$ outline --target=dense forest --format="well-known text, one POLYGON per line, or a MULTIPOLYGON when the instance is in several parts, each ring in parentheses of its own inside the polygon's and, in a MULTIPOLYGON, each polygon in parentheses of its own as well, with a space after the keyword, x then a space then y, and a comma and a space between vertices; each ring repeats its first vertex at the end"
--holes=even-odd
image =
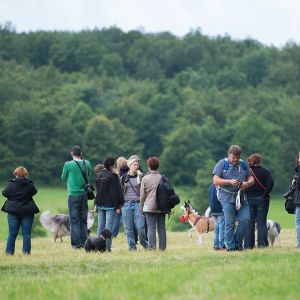
POLYGON ((227 36, 208 37, 196 29, 180 39, 168 32, 149 34, 138 31, 124 32, 116 27, 75 32, 51 32, 41 31, 18 34, 10 23, 0 25, 0 100, 2 113, 0 117, 0 181, 7 180, 16 166, 23 165, 29 169, 34 180, 40 184, 53 185, 59 183, 63 163, 70 158, 70 149, 75 144, 81 145, 85 156, 95 165, 108 155, 127 157, 132 154, 139 154, 144 160, 152 154, 161 158, 161 170, 176 185, 186 186, 195 192, 195 202, 206 194, 215 162, 224 157, 230 144, 239 144, 243 150, 243 158, 254 152, 261 153, 264 166, 271 170, 275 180, 277 192, 286 189, 290 182, 295 164, 295 157, 300 148, 300 46, 294 43, 287 43, 282 49, 267 47, 255 40, 249 39, 236 41, 227 36))

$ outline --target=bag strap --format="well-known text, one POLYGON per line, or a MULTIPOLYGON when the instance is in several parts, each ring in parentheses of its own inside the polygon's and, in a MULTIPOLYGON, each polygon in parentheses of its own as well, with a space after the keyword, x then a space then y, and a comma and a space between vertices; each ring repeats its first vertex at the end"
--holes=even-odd
POLYGON ((83 172, 78 162, 79 161, 74 160, 74 161, 77 165, 80 170, 82 175, 84 179, 86 184, 88 184, 88 181, 86 175, 86 167, 85 162, 83 159, 83 164, 85 172, 83 172))
POLYGON ((255 180, 260 186, 261 187, 265 190, 267 189, 258 179, 256 176, 256 175, 252 168, 250 168, 251 171, 255 180))

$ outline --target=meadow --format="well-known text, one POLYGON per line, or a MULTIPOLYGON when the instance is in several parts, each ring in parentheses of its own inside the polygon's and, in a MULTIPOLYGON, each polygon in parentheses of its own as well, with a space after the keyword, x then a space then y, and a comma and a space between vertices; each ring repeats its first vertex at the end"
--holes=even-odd
MULTIPOLYGON (((32 253, 29 257, 21 255, 21 239, 17 241, 15 257, 7 257, 4 253, 7 232, 6 215, 1 212, 0 219, 0 299, 127 299, 211 299, 297 299, 300 292, 299 281, 300 251, 294 248, 295 240, 294 218, 283 211, 283 200, 272 200, 269 217, 275 219, 282 225, 281 242, 281 248, 277 244, 272 248, 230 253, 212 250, 212 233, 206 234, 204 238, 204 245, 198 247, 196 236, 191 239, 187 232, 189 224, 183 224, 186 230, 182 232, 174 232, 168 231, 168 246, 165 252, 149 252, 139 248, 136 253, 129 252, 124 234, 120 233, 113 241, 112 253, 86 253, 82 250, 71 250, 69 237, 65 238, 64 243, 53 243, 50 236, 32 238, 32 253)), ((42 188, 35 199, 42 211, 48 209, 52 212, 67 211, 66 189, 54 189, 42 188)), ((173 216, 167 223, 176 222, 173 216)))

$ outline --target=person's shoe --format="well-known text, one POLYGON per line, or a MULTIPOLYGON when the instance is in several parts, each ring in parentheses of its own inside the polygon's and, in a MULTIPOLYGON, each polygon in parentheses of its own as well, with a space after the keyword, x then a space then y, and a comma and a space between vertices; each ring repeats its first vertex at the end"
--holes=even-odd
POLYGON ((237 246, 236 249, 236 251, 243 251, 244 250, 242 246, 237 246))
POLYGON ((219 247, 214 246, 213 249, 216 251, 221 250, 219 247))
POLYGON ((236 249, 227 249, 227 252, 236 251, 236 249))
POLYGON ((224 251, 228 250, 227 249, 225 245, 223 247, 219 248, 219 250, 224 251))

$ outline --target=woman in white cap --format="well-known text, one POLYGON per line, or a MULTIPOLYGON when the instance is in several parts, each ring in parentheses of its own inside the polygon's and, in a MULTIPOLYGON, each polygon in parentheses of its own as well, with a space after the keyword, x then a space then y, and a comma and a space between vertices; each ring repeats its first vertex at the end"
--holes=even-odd
POLYGON ((133 156, 128 159, 127 164, 129 168, 129 171, 121 177, 121 184, 123 188, 124 197, 125 203, 122 209, 122 213, 125 230, 128 243, 129 251, 137 251, 134 233, 134 227, 136 227, 141 245, 145 248, 147 248, 147 245, 145 229, 145 217, 141 214, 140 207, 140 187, 142 175, 141 171, 139 169, 139 160, 137 156, 133 156))

